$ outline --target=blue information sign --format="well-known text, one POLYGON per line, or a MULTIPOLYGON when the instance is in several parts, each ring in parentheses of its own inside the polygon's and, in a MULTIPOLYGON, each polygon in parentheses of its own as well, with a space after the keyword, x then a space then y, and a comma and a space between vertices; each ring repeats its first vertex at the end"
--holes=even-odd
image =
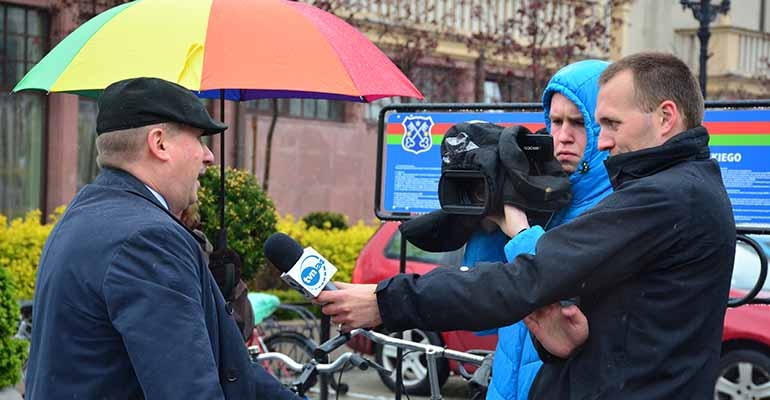
MULTIPOLYGON (((437 191, 441 171, 440 146, 444 133, 452 126, 460 122, 482 121, 505 125, 523 125, 533 131, 544 128, 542 108, 537 104, 488 106, 483 109, 472 109, 475 105, 457 105, 455 109, 441 105, 426 105, 417 109, 396 106, 381 115, 380 128, 380 161, 377 185, 376 214, 380 219, 404 219, 440 208, 437 191)), ((727 108, 720 104, 708 104, 704 123, 711 135, 710 145, 713 156, 720 164, 724 181, 733 205, 736 222, 739 228, 753 228, 770 229, 770 107, 752 108, 727 108)))

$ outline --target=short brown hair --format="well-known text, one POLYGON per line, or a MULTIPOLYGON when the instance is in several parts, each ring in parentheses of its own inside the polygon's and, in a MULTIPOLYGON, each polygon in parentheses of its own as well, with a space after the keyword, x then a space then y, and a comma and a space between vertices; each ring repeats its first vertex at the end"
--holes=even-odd
POLYGON ((675 103, 684 117, 684 121, 688 130, 702 124, 704 112, 704 101, 697 81, 688 66, 678 58, 670 54, 655 52, 643 52, 624 57, 620 60, 609 65, 599 77, 599 86, 603 85, 621 72, 628 70, 632 72, 635 94, 635 100, 638 106, 646 112, 653 112, 663 101, 670 100, 675 103))

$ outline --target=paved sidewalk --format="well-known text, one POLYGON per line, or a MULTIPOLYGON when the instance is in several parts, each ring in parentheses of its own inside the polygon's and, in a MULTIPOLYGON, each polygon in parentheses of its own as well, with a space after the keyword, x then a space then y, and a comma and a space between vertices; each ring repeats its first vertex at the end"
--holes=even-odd
POLYGON ((0 389, 0 400, 21 400, 23 399, 20 393, 16 389, 11 387, 6 387, 8 388, 0 389))
MULTIPOLYGON (((380 380, 377 374, 374 370, 361 371, 354 370, 343 373, 342 381, 348 385, 350 389, 347 394, 340 394, 339 400, 394 400, 395 394, 386 387, 380 380)), ((467 400, 469 396, 466 383, 461 377, 451 376, 442 388, 441 393, 443 400, 467 400)), ((316 385, 307 396, 311 399, 316 400, 320 399, 319 385, 316 385)), ((401 395, 402 400, 424 400, 431 398, 428 396, 401 395)), ((328 400, 333 400, 337 399, 336 394, 330 389, 328 400)))

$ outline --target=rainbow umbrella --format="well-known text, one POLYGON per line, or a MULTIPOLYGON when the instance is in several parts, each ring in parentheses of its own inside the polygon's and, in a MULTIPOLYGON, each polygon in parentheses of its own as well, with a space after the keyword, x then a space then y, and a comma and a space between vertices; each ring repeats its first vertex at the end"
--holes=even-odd
MULTIPOLYGON (((67 36, 22 78, 13 91, 33 89, 51 92, 63 92, 95 97, 108 85, 119 80, 136 77, 156 77, 177 83, 196 92, 199 97, 244 100, 267 98, 309 98, 366 102, 389 96, 423 97, 420 93, 387 56, 358 31, 340 18, 305 3, 283 0, 137 0, 110 9, 94 17, 67 36)), ((224 231, 224 135, 220 135, 220 160, 222 164, 220 182, 220 236, 217 240, 217 248, 226 247, 224 231)), ((220 114, 224 120, 224 105, 220 114)))
POLYGON ((203 98, 220 98, 224 88, 224 98, 230 100, 246 100, 264 98, 311 98, 365 102, 391 96, 423 97, 420 93, 387 56, 358 31, 338 17, 305 3, 282 0, 136 0, 110 9, 96 16, 71 33, 25 75, 12 91, 35 89, 51 92, 65 92, 94 97, 104 88, 115 81, 140 76, 156 77, 171 81, 198 92, 203 98))

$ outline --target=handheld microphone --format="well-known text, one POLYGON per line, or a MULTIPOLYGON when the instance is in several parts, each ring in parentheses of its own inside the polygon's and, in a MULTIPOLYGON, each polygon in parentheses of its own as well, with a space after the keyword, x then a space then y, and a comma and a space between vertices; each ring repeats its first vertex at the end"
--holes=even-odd
POLYGON ((281 277, 290 286, 299 291, 307 298, 311 299, 317 297, 322 290, 337 290, 331 280, 337 269, 334 265, 324 258, 316 251, 310 247, 303 249, 300 244, 286 234, 278 232, 271 235, 265 242, 263 247, 265 255, 272 265, 282 272, 281 277))

